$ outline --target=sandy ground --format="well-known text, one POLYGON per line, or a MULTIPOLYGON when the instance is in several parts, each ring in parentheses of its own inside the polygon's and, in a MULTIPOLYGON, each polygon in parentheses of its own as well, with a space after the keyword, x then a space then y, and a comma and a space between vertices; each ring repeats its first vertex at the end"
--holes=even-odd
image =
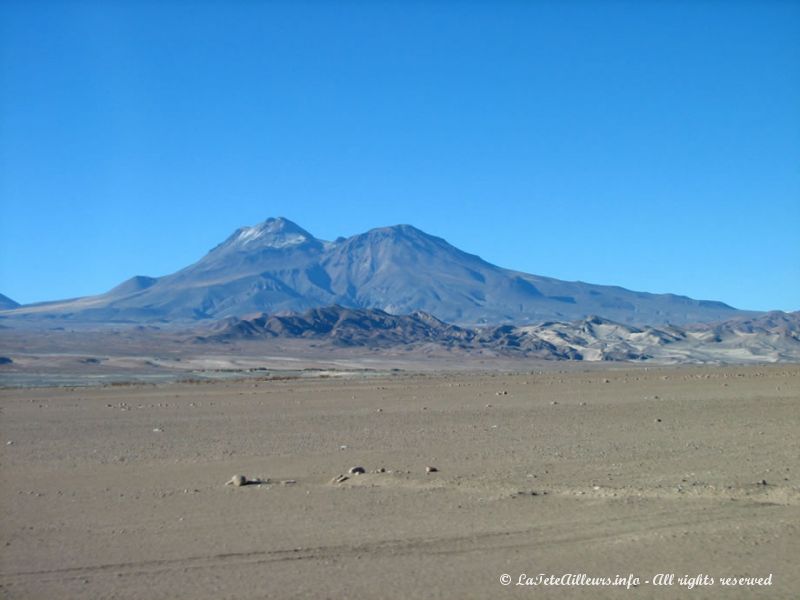
POLYGON ((786 598, 800 598, 800 366, 623 369, 506 375, 450 373, 347 379, 339 378, 0 391, 2 448, 0 596, 19 599, 110 598, 786 598), (517 586, 519 575, 639 576, 638 587, 517 586), (721 587, 719 577, 770 576, 771 587, 721 587), (715 584, 687 590, 678 577, 714 576, 715 584), (265 481, 261 485, 225 486, 236 472, 265 481), (352 466, 363 466, 368 473, 332 483, 352 466), (658 573, 676 575, 672 586, 653 586, 658 573), (511 576, 511 586, 500 584, 503 573, 511 576))

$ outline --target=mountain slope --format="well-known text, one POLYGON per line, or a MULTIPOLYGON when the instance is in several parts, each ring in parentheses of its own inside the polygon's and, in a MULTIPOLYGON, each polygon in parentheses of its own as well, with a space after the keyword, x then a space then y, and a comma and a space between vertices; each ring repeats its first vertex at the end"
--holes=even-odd
POLYGON ((2 313, 6 316, 39 316, 98 321, 127 321, 215 319, 261 312, 295 311, 335 304, 353 308, 378 308, 397 315, 422 310, 448 322, 467 324, 494 323, 534 323, 546 320, 572 320, 595 314, 624 323, 685 323, 727 319, 744 313, 722 303, 696 300, 681 296, 635 292, 618 287, 563 281, 504 269, 458 249, 443 240, 408 225, 379 228, 335 242, 322 241, 290 221, 278 217, 252 227, 240 228, 196 263, 170 275, 158 278, 136 277, 99 296, 40 304, 2 313))
POLYGON ((8 297, 0 293, 0 310, 14 309, 20 306, 20 304, 8 297))

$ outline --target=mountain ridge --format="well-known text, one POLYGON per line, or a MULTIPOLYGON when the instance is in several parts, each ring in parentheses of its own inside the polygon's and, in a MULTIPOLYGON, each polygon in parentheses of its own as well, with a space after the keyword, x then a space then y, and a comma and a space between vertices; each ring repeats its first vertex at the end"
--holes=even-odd
POLYGON ((5 295, 0 293, 0 310, 11 309, 17 308, 21 305, 9 297, 5 295))
POLYGON ((193 339, 195 343, 257 343, 262 340, 283 339, 302 339, 329 343, 336 347, 363 347, 376 349, 415 348, 430 344, 467 353, 490 352, 502 355, 555 360, 610 361, 647 361, 683 363, 719 362, 770 362, 800 360, 800 311, 792 313, 774 311, 755 317, 741 317, 717 323, 681 327, 673 325, 633 327, 594 315, 581 320, 566 322, 553 321, 535 325, 520 326, 506 325, 469 328, 447 323, 421 311, 405 315, 392 315, 379 309, 355 309, 338 306, 330 306, 297 313, 277 315, 261 314, 241 319, 233 317, 215 323, 193 339))
POLYGON ((135 276, 101 295, 20 307, 2 312, 2 317, 47 318, 101 322, 193 321, 210 320, 259 312, 299 311, 336 304, 353 308, 376 308, 400 315, 420 310, 455 324, 534 323, 555 319, 570 320, 596 314, 624 323, 684 323, 710 321, 750 314, 717 301, 692 299, 684 296, 631 291, 621 287, 560 280, 499 267, 449 244, 445 239, 426 233, 410 224, 381 227, 334 241, 321 240, 290 220, 280 217, 236 230, 194 264, 162 277, 135 276))

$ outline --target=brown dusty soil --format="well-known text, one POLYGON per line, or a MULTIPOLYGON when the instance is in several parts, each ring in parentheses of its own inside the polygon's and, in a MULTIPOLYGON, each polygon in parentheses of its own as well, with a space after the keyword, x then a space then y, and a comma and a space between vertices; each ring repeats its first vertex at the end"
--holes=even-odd
POLYGON ((800 365, 754 367, 688 367, 504 374, 435 373, 364 378, 347 378, 0 390, 2 462, 0 474, 0 596, 13 599, 168 598, 693 598, 798 598, 800 587, 800 365), (519 575, 639 576, 639 587, 517 586, 519 575), (718 578, 771 575, 771 587, 722 587, 718 578), (677 578, 702 574, 716 578, 714 584, 688 590, 677 578), (262 482, 241 487, 224 485, 236 473, 262 482), (331 480, 355 465, 368 471, 335 484, 331 480), (658 573, 675 574, 673 586, 653 586, 658 573), (510 574, 513 585, 500 585, 502 574, 510 574))

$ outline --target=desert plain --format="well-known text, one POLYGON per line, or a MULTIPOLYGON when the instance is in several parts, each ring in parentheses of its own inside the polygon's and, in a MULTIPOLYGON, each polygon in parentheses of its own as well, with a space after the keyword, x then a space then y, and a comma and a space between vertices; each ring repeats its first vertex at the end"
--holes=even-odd
POLYGON ((319 372, 312 377, 251 376, 232 380, 120 384, 83 387, 29 387, 0 389, 2 460, 0 468, 0 596, 13 599, 166 598, 220 599, 281 598, 798 598, 800 590, 800 365, 641 367, 552 363, 529 370, 379 370, 347 373, 319 372), (540 575, 639 578, 638 586, 517 585, 521 576, 536 578, 540 575), (720 578, 770 577, 770 586, 721 585, 720 578), (242 486, 225 485, 237 473, 254 483, 242 486), (671 585, 655 585, 657 575, 675 575, 671 585), (700 576, 714 577, 714 584, 688 586, 700 576), (363 467, 365 474, 349 474, 351 467, 363 467))

